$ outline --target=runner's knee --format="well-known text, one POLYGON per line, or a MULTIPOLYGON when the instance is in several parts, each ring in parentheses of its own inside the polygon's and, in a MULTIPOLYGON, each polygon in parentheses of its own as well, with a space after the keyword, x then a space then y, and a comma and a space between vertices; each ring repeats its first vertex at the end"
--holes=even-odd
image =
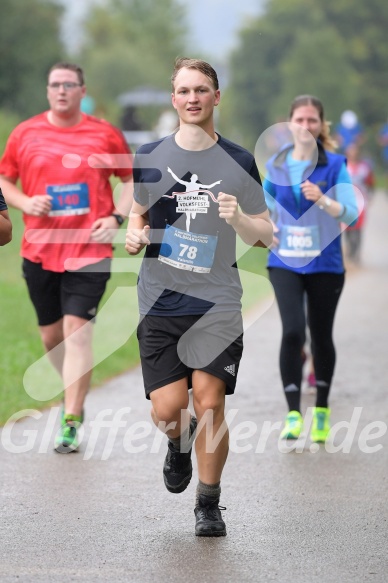
POLYGON ((50 325, 48 326, 40 326, 40 332, 41 338, 46 351, 48 352, 52 350, 58 346, 64 339, 63 335, 62 326, 50 325))

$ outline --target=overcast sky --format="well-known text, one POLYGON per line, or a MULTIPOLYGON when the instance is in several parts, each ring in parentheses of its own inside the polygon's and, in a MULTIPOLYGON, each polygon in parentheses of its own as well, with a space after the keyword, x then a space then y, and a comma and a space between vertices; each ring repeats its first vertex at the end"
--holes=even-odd
MULTIPOLYGON (((194 53, 197 48, 208 55, 222 60, 236 44, 236 36, 239 28, 253 16, 259 13, 265 0, 179 0, 182 4, 187 6, 189 34, 188 45, 188 50, 194 53)), ((89 5, 100 0, 60 0, 67 8, 67 13, 64 24, 64 37, 70 48, 80 42, 80 29, 76 24, 87 12, 89 5)))
POLYGON ((263 3, 263 0, 195 0, 195 2, 187 0, 180 0, 183 4, 187 6, 191 45, 192 51, 196 48, 201 49, 211 56, 222 58, 234 47, 237 41, 237 33, 243 24, 249 20, 249 18, 258 14, 263 3))

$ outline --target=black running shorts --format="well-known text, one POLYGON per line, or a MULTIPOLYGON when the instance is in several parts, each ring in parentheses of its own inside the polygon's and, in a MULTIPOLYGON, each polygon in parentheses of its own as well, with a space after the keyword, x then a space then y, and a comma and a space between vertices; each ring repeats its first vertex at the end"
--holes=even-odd
POLYGON ((23 260, 23 275, 26 281, 30 297, 38 317, 38 325, 43 326, 53 324, 65 315, 74 315, 89 321, 95 318, 98 306, 110 277, 110 259, 107 258, 99 262, 75 271, 60 273, 44 270, 41 264, 32 262, 26 259, 23 260))
POLYGON ((241 312, 223 312, 214 314, 183 316, 143 316, 138 326, 137 332, 146 397, 149 399, 152 391, 184 378, 188 377, 188 388, 191 388, 191 375, 194 370, 202 370, 226 382, 226 394, 234 394, 238 371, 243 349, 243 328, 241 312))

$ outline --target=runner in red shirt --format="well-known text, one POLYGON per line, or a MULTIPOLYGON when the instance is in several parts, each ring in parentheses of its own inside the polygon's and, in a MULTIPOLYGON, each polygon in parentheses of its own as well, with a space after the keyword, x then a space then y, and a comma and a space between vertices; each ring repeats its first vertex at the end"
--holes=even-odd
POLYGON ((77 64, 57 63, 49 70, 47 94, 50 109, 18 125, 10 135, 0 164, 1 186, 8 204, 22 211, 25 228, 22 244, 23 270, 31 299, 36 311, 42 340, 51 362, 62 376, 65 390, 64 409, 61 421, 61 428, 56 437, 55 448, 60 452, 74 451, 78 447, 77 428, 83 419, 83 405, 90 383, 92 368, 92 323, 109 278, 112 253, 112 241, 118 228, 128 215, 132 200, 132 159, 130 150, 121 132, 105 121, 81 112, 81 101, 86 93, 83 71, 77 64), (114 174, 125 184, 116 211, 109 179, 114 174), (20 187, 15 184, 20 178, 20 187))
POLYGON ((357 144, 350 144, 345 151, 347 159, 347 168, 353 184, 357 187, 355 191, 356 198, 359 214, 358 220, 353 224, 348 226, 344 232, 344 236, 347 258, 355 264, 359 264, 361 259, 361 255, 362 235, 366 217, 367 207, 371 199, 375 182, 375 178, 372 166, 369 160, 363 158, 361 153, 360 148, 357 144))

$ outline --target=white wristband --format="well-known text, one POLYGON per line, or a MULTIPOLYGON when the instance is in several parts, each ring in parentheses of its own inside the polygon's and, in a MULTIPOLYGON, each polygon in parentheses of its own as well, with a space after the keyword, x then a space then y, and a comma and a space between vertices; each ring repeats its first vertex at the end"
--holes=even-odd
POLYGON ((331 199, 326 196, 322 196, 320 200, 322 200, 322 198, 324 198, 323 203, 318 205, 321 210, 323 210, 330 207, 332 203, 331 199))

